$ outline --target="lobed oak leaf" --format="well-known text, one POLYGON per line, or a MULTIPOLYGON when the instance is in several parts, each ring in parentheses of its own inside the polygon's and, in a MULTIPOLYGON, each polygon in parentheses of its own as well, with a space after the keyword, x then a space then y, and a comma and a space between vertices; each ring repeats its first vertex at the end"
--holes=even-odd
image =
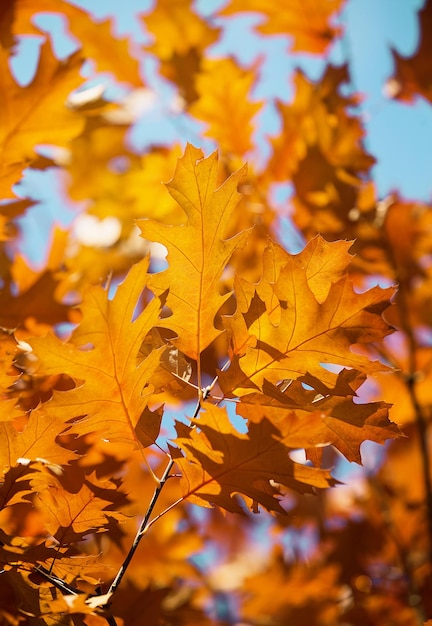
POLYGON ((113 299, 109 301, 107 289, 100 287, 89 287, 84 295, 84 300, 81 306, 82 322, 73 333, 69 342, 64 342, 52 335, 41 338, 35 338, 31 342, 40 363, 38 373, 45 375, 65 373, 76 382, 76 387, 67 391, 55 392, 53 398, 44 404, 44 412, 48 415, 61 415, 64 423, 72 423, 72 431, 81 434, 93 432, 99 433, 106 440, 127 442, 139 446, 152 444, 158 435, 160 426, 160 413, 145 412, 146 418, 140 419, 147 406, 147 397, 152 389, 148 385, 151 377, 158 365, 162 348, 151 351, 145 359, 136 363, 142 340, 158 321, 160 302, 156 297, 145 306, 140 314, 134 319, 135 309, 140 306, 142 294, 145 288, 148 258, 132 267, 125 279, 118 288, 113 299), (134 430, 139 423, 139 438, 134 430))
POLYGON ((48 466, 61 466, 76 458, 75 453, 60 446, 56 441, 57 437, 65 427, 64 423, 61 417, 55 415, 47 416, 40 409, 31 413, 23 430, 19 431, 12 422, 0 422, 0 466, 2 474, 18 465, 27 465, 31 462, 39 462, 48 466))
POLYGON ((68 17, 68 25, 71 32, 81 43, 83 55, 95 61, 97 72, 112 72, 118 81, 125 82, 137 87, 142 87, 143 79, 140 70, 140 64, 134 52, 131 48, 130 41, 127 37, 121 38, 114 35, 114 19, 108 19, 101 21, 95 20, 91 13, 65 3, 58 4, 58 0, 53 4, 57 5, 56 12, 60 11, 68 17))
MULTIPOLYGON (((353 243, 348 241, 340 241, 337 248, 317 234, 296 257, 299 266, 304 269, 306 281, 319 303, 324 302, 332 285, 342 278, 353 257, 348 251, 353 243)), ((264 302, 268 299, 272 302, 270 313, 274 322, 280 320, 280 304, 273 286, 278 282, 282 269, 291 261, 291 255, 280 245, 268 239, 262 255, 262 280, 255 287, 256 292, 264 302)), ((242 310, 247 307, 251 289, 248 285, 248 281, 240 280, 241 286, 241 293, 237 295, 239 306, 242 310)))
POLYGON ((228 240, 224 239, 229 221, 239 199, 237 187, 245 175, 245 165, 217 188, 218 160, 216 153, 204 159, 201 151, 188 144, 184 156, 179 160, 173 179, 166 187, 186 213, 187 223, 179 226, 170 226, 151 220, 137 221, 144 238, 163 244, 168 250, 168 269, 150 276, 148 286, 158 296, 167 292, 166 304, 172 312, 171 316, 160 320, 159 325, 175 332, 177 337, 173 342, 179 350, 192 359, 197 359, 201 353, 222 331, 215 327, 215 318, 219 310, 230 294, 220 295, 220 282, 224 269, 235 249, 240 247, 245 239, 246 232, 239 233, 228 240))
MULTIPOLYGON (((266 286, 265 270, 261 285, 255 286, 243 280, 236 282, 235 291, 241 294, 237 311, 233 316, 223 318, 231 338, 233 358, 229 369, 220 374, 220 383, 225 393, 243 395, 253 389, 261 389, 265 379, 274 384, 287 379, 296 379, 309 374, 331 386, 336 376, 324 366, 329 364, 352 368, 368 373, 385 370, 386 366, 350 349, 353 344, 365 344, 380 340, 393 331, 380 315, 390 304, 389 299, 394 292, 392 288, 384 289, 377 287, 363 293, 355 293, 349 278, 345 276, 330 284, 325 301, 319 281, 315 278, 308 282, 307 269, 303 261, 311 252, 307 251, 305 255, 290 255, 289 260, 280 271, 276 282, 266 286), (274 319, 275 306, 279 306, 278 319, 274 319)), ((329 248, 332 252, 346 254, 346 242, 333 242, 329 248)))
MULTIPOLYGON (((253 393, 242 397, 236 408, 237 413, 251 422, 257 422, 267 418, 271 423, 289 430, 297 439, 292 446, 307 449, 309 458, 316 464, 320 462, 322 446, 331 444, 336 448, 351 462, 361 463, 360 446, 366 440, 382 443, 389 439, 400 436, 399 428, 388 417, 390 405, 384 402, 373 402, 365 404, 358 404, 352 401, 357 389, 367 378, 354 370, 342 370, 336 383, 336 396, 330 389, 326 395, 305 389, 299 381, 292 381, 283 393, 280 388, 264 381, 262 393, 253 393), (344 391, 346 387, 351 388, 351 393, 344 391), (343 395, 337 395, 343 390, 343 395)), ((313 383, 312 377, 307 377, 308 384, 313 383)))
POLYGON ((88 476, 77 492, 69 493, 67 482, 61 477, 57 477, 52 474, 42 476, 35 474, 31 481, 33 490, 36 494, 33 501, 43 516, 48 533, 56 539, 60 546, 68 546, 72 543, 81 541, 86 535, 93 533, 106 532, 109 528, 111 520, 123 521, 124 515, 119 509, 125 500, 125 495, 118 490, 118 486, 114 481, 98 479, 95 474, 88 476))
POLYGON ((226 59, 207 59, 203 62, 201 70, 196 79, 196 88, 199 98, 190 106, 189 113, 209 125, 204 135, 215 140, 222 151, 227 154, 242 157, 253 147, 252 135, 254 128, 254 118, 262 107, 262 102, 251 102, 251 93, 256 77, 256 71, 242 69, 232 58, 226 59))
POLYGON ((343 85, 350 82, 348 65, 338 67, 328 66, 320 81, 312 81, 298 69, 293 78, 295 93, 293 103, 276 103, 282 124, 282 130, 272 141, 273 153, 267 166, 276 180, 292 179, 295 190, 293 201, 295 205, 294 219, 298 228, 309 238, 319 232, 328 238, 337 239, 342 231, 350 238, 356 238, 358 229, 355 220, 351 219, 364 176, 375 162, 372 156, 366 152, 363 144, 364 128, 359 118, 348 114, 349 107, 358 105, 357 94, 346 95, 342 93, 343 85))
POLYGON ((189 103, 194 101, 197 96, 194 79, 195 75, 199 73, 205 49, 218 40, 220 29, 210 25, 207 21, 194 12, 191 0, 177 0, 175 4, 168 0, 158 0, 152 11, 145 15, 143 19, 146 29, 154 37, 154 42, 145 48, 159 59, 161 75, 177 84, 180 90, 181 96, 189 103))
POLYGON ((293 39, 292 50, 296 52, 308 52, 318 54, 324 53, 332 42, 334 38, 340 35, 341 31, 340 27, 331 25, 331 18, 342 9, 345 0, 327 0, 323 2, 316 2, 316 0, 302 0, 302 2, 293 2, 287 3, 282 0, 232 0, 229 5, 220 11, 220 15, 234 15, 240 12, 250 12, 259 13, 264 18, 258 27, 259 32, 266 34, 277 34, 290 35, 293 39))
POLYGON ((36 14, 56 14, 66 18, 70 32, 79 42, 83 58, 92 59, 96 64, 97 72, 112 72, 118 80, 137 86, 142 86, 142 79, 139 68, 139 62, 131 52, 128 38, 115 37, 112 18, 101 21, 96 20, 92 14, 80 8, 62 0, 40 0, 36 6, 30 0, 13 0, 13 11, 6 13, 0 32, 0 38, 4 32, 3 37, 10 42, 11 36, 17 36, 29 34, 40 35, 43 31, 34 24, 36 14))
POLYGON ((291 460, 289 453, 292 448, 289 432, 280 429, 265 418, 258 423, 251 423, 247 434, 242 434, 234 429, 224 408, 216 407, 208 403, 203 403, 204 412, 193 423, 197 428, 191 429, 180 423, 176 425, 178 436, 175 442, 185 453, 185 457, 177 456, 176 461, 182 472, 183 498, 202 506, 218 505, 228 511, 239 513, 244 512, 236 497, 237 493, 246 498, 256 513, 259 503, 268 510, 283 513, 284 511, 278 500, 281 488, 292 489, 301 493, 313 493, 315 487, 322 488, 335 484, 328 471, 322 470, 299 464, 291 460))
POLYGON ((33 81, 27 86, 23 88, 17 84, 9 68, 7 51, 0 49, 0 89, 3 95, 3 113, 0 124, 0 148, 2 156, 2 164, 0 170, 0 190, 3 198, 14 198, 11 186, 19 180, 22 170, 36 160, 37 156, 35 149, 38 144, 53 144, 64 147, 70 139, 79 134, 83 127, 83 118, 65 106, 66 100, 70 92, 84 81, 79 72, 83 60, 78 52, 64 61, 59 61, 53 54, 50 44, 47 40, 41 47, 39 61, 33 81))

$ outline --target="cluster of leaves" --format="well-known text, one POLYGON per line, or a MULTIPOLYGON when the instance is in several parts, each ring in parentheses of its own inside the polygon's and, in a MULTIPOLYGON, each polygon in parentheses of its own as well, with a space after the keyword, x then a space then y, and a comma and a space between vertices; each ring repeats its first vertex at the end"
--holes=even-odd
MULTIPOLYGON (((265 163, 257 165, 256 120, 264 105, 250 94, 261 70, 258 63, 246 69, 233 57, 213 57, 209 48, 221 39, 221 28, 198 13, 190 0, 157 0, 152 10, 136 17, 153 42, 131 48, 127 39, 116 36, 114 19, 103 21, 63 0, 44 0, 36 7, 26 0, 7 0, 0 9, 2 105, 0 356, 1 503, 0 522, 0 624, 271 624, 417 624, 431 616, 432 507, 427 430, 430 413, 431 207, 393 197, 379 203, 370 174, 374 159, 366 150, 356 94, 347 95, 349 67, 328 65, 315 83, 299 70, 293 75, 294 97, 290 103, 276 102, 281 124, 265 163), (203 124, 202 141, 211 140, 219 150, 208 155, 192 145, 153 145, 141 151, 132 147, 133 101, 149 95, 141 65, 150 56, 158 60, 160 77, 178 91, 182 118, 203 124), (77 202, 81 228, 51 228, 51 248, 39 269, 18 251, 21 216, 44 212, 20 182, 30 169, 62 179, 65 197, 77 202), (364 475, 357 495, 338 486, 331 469, 342 459, 361 464, 360 446, 367 440, 381 444, 392 439, 378 470, 364 475), (289 181, 293 184, 292 220, 306 243, 302 252, 290 254, 279 241, 280 215, 273 199, 276 185, 289 181), (22 86, 11 69, 11 59, 25 36, 41 43, 34 79, 22 86), (45 13, 63 17, 66 35, 74 38, 76 50, 66 58, 54 52, 54 34, 42 26, 45 13), (106 97, 102 90, 85 84, 108 70, 127 95, 124 100, 106 97), (375 277, 395 288, 368 287, 375 277), (301 558, 305 540, 309 559, 301 558)), ((292 51, 322 56, 343 31, 334 21, 344 1, 231 0, 218 14, 220 25, 251 11, 259 14, 261 36, 288 35, 292 51)), ((423 31, 417 55, 408 60, 397 57, 397 98, 430 97, 429 31, 432 2, 427 3, 420 16, 423 31)))

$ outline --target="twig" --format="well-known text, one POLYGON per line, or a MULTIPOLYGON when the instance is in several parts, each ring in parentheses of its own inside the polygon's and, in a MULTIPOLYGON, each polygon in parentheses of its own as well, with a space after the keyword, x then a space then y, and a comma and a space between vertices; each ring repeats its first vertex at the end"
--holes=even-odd
POLYGON ((406 337, 408 345, 408 371, 405 379, 407 388, 415 415, 420 441, 420 451, 422 460, 423 480, 427 513, 428 539, 428 560, 429 566, 432 566, 432 485, 430 472, 431 468, 430 458, 427 440, 428 430, 428 424, 422 407, 418 399, 416 386, 417 378, 417 369, 416 354, 418 346, 416 338, 412 327, 410 323, 409 308, 409 284, 403 269, 401 270, 393 252, 392 242, 387 238, 388 247, 387 253, 388 260, 395 273, 395 277, 399 285, 399 297, 398 302, 400 309, 401 328, 406 337))
POLYGON ((146 531, 147 525, 154 508, 166 481, 168 478, 174 464, 174 461, 171 457, 160 480, 159 484, 155 489, 146 514, 142 521, 136 534, 132 545, 116 576, 111 584, 107 594, 111 596, 116 590, 122 580, 131 561, 138 547, 140 542, 146 531))
POLYGON ((427 510, 427 519, 429 543, 428 552, 428 562, 432 567, 432 496, 431 465, 427 439, 427 421, 417 395, 416 383, 417 379, 417 367, 416 360, 417 342, 412 329, 409 323, 406 288, 405 284, 401 280, 400 287, 400 306, 401 312, 402 328, 406 335, 408 343, 408 354, 409 364, 406 382, 408 392, 414 411, 419 434, 420 448, 423 470, 423 480, 425 492, 425 498, 427 510))
MULTIPOLYGON (((77 596, 85 593, 85 592, 68 584, 64 580, 53 574, 42 565, 38 564, 33 569, 34 573, 35 572, 47 580, 58 589, 65 595, 73 595, 77 596)), ((109 626, 118 626, 115 617, 110 613, 104 616, 109 626)), ((107 611, 107 606, 101 607, 107 611)))
POLYGON ((428 558, 430 566, 432 564, 432 493, 431 470, 431 464, 428 446, 427 422, 422 408, 417 398, 415 375, 408 375, 407 385, 411 401, 415 412, 417 425, 419 433, 421 458, 422 458, 423 474, 428 523, 429 545, 428 558))
MULTIPOLYGON (((154 521, 150 518, 162 490, 166 482, 170 476, 171 471, 174 465, 174 461, 171 457, 154 492, 146 513, 135 536, 133 543, 126 557, 109 588, 107 595, 111 597, 119 586, 136 551, 142 538, 154 521)), ((194 410, 193 418, 197 417, 201 407, 201 401, 207 399, 211 389, 207 387, 200 391, 200 393, 195 411, 194 410)), ((171 509, 181 501, 181 499, 171 505, 164 513, 171 509)), ((159 517, 158 515, 155 519, 159 517)))

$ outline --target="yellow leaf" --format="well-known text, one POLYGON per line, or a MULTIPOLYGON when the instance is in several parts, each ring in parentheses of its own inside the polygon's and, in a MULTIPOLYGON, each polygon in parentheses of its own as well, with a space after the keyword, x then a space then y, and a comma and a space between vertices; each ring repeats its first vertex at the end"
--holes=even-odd
POLYGON ((207 123, 209 127, 204 134, 217 142, 221 150, 229 155, 244 156, 253 146, 252 135, 254 128, 253 120, 262 106, 262 102, 251 102, 250 96, 256 77, 256 68, 249 70, 245 70, 239 67, 233 59, 206 59, 202 65, 202 69, 196 79, 196 87, 199 98, 191 105, 189 112, 194 116, 207 123))
MULTIPOLYGON (((229 369, 221 374, 220 380, 225 392, 230 393, 232 389, 239 396, 255 388, 261 389, 265 379, 274 384, 287 379, 296 379, 308 373, 329 386, 333 384, 336 375, 323 366, 328 364, 353 368, 368 373, 386 369, 384 365, 352 350, 352 344, 379 341, 393 331, 381 316, 382 311, 390 305, 389 299, 395 290, 376 287, 364 293, 355 293, 348 276, 344 275, 336 283, 331 283, 324 259, 321 255, 314 271, 308 278, 307 259, 314 258, 313 249, 318 244, 314 240, 300 255, 290 255, 274 284, 269 284, 265 275, 258 287, 243 280, 237 282, 235 291, 240 294, 237 312, 233 316, 224 318, 225 324, 232 338, 233 360, 229 369), (322 274, 326 287, 324 293, 318 276, 322 274)), ((334 254, 347 262, 346 242, 334 242, 328 245, 327 258, 330 265, 335 264, 337 276, 342 266, 332 258, 334 254)))
POLYGON ((150 276, 148 285, 157 296, 168 292, 166 304, 172 312, 171 316, 161 320, 159 325, 170 329, 177 334, 176 347, 191 358, 198 359, 200 354, 222 331, 215 327, 215 316, 230 294, 220 295, 220 280, 225 267, 234 251, 245 240, 245 231, 227 240, 224 239, 230 219, 240 197, 236 188, 245 175, 245 166, 217 188, 218 176, 218 161, 216 153, 203 160, 201 151, 189 145, 184 155, 179 161, 173 180, 167 184, 167 188, 183 209, 187 217, 186 225, 170 226, 151 220, 137 222, 145 238, 163 244, 168 250, 168 269, 150 276))
POLYGON ((331 444, 335 447, 350 461, 361 462, 360 446, 366 440, 384 443, 387 439, 398 437, 400 433, 396 425, 388 420, 389 405, 383 402, 375 402, 360 404, 353 402, 354 391, 365 381, 366 375, 360 375, 354 370, 343 370, 338 376, 335 390, 327 388, 308 375, 303 381, 322 390, 321 394, 314 389, 306 390, 299 381, 292 381, 284 392, 280 388, 265 382, 263 386, 263 393, 253 393, 242 397, 242 401, 237 404, 237 413, 252 422, 258 422, 265 418, 277 426, 283 425, 283 429, 292 433, 292 446, 307 449, 309 458, 316 463, 320 463, 322 447, 331 444))
POLYGON ((97 72, 112 72, 119 81, 123 81, 136 86, 141 86, 143 81, 140 73, 139 62, 131 52, 128 39, 115 37, 114 30, 114 20, 97 21, 92 14, 62 0, 38 0, 37 6, 27 0, 15 0, 11 30, 14 35, 33 34, 40 35, 41 31, 34 24, 35 15, 39 13, 50 13, 59 14, 66 17, 70 32, 79 42, 83 57, 95 61, 97 72))
POLYGON ((220 29, 211 26, 203 19, 193 11, 191 0, 158 0, 152 11, 143 18, 146 28, 154 38, 154 43, 147 47, 148 51, 156 56, 160 63, 160 73, 179 86, 181 95, 185 98, 186 102, 192 102, 197 96, 194 83, 194 76, 199 72, 204 50, 218 40, 220 29))
POLYGON ((81 55, 77 53, 73 55, 66 61, 61 62, 54 57, 48 41, 42 45, 36 74, 31 84, 23 88, 18 85, 10 72, 7 52, 0 48, 0 90, 2 94, 2 114, 0 120, 0 151, 1 155, 0 178, 0 186, 2 197, 14 197, 10 187, 19 180, 22 170, 37 157, 35 150, 39 144, 53 144, 57 146, 64 146, 82 130, 83 122, 81 116, 66 107, 66 100, 71 91, 83 82, 80 72, 82 61, 81 55))
POLYGON ((341 29, 331 25, 330 20, 343 6, 345 0, 327 0, 323 1, 311 0, 292 0, 288 2, 281 0, 231 0, 230 4, 219 13, 223 15, 231 15, 241 12, 258 12, 264 17, 263 23, 258 26, 258 30, 265 34, 277 34, 290 35, 293 39, 292 51, 301 52, 307 52, 319 54, 324 53, 334 38, 340 34, 341 29))
POLYGON ((43 405, 46 414, 61 415, 65 422, 79 422, 73 425, 74 432, 84 433, 97 432, 109 441, 122 441, 146 446, 152 444, 159 433, 160 417, 158 413, 146 412, 146 420, 139 420, 147 405, 147 385, 152 374, 159 364, 160 350, 154 350, 141 362, 137 363, 138 352, 145 336, 157 322, 160 304, 157 298, 148 303, 137 318, 133 321, 134 312, 140 301, 145 285, 148 260, 144 260, 132 267, 123 283, 119 286, 113 299, 109 301, 107 290, 100 287, 87 288, 81 308, 83 317, 81 324, 74 332, 68 344, 51 335, 31 340, 34 351, 40 362, 40 373, 46 375, 57 373, 68 374, 76 383, 76 387, 68 391, 56 392, 51 400, 43 405), (140 436, 139 441, 135 430, 139 422, 140 436))

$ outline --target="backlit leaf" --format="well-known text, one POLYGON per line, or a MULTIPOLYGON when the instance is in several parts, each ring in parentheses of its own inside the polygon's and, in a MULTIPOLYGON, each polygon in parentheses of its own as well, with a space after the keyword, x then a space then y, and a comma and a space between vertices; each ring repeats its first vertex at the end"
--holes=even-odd
POLYGON ((159 364, 160 350, 153 350, 141 363, 136 362, 141 343, 158 318, 160 304, 157 298, 153 299, 134 320, 135 309, 140 306, 142 293, 145 287, 148 259, 132 267, 123 284, 119 286, 113 299, 109 300, 107 290, 100 287, 89 287, 81 304, 82 322, 74 332, 69 342, 63 342, 52 335, 32 340, 34 350, 40 362, 40 373, 46 375, 64 373, 76 381, 76 389, 57 393, 43 408, 49 414, 60 414, 65 422, 76 422, 74 429, 81 433, 97 432, 107 440, 128 442, 138 444, 135 428, 140 421, 140 441, 144 446, 153 443, 159 432, 160 415, 148 411, 146 425, 140 418, 147 405, 147 386, 152 373, 159 364), (148 435, 145 442, 144 432, 148 435))
POLYGON ((323 488, 334 484, 329 472, 299 464, 291 460, 288 454, 292 445, 290 433, 276 427, 264 418, 258 423, 251 423, 247 434, 241 434, 235 430, 229 420, 225 410, 206 403, 205 410, 195 422, 196 429, 188 428, 181 424, 177 424, 178 437, 175 441, 186 454, 186 458, 175 459, 182 470, 183 498, 204 506, 217 505, 229 511, 241 513, 243 508, 236 498, 236 494, 244 495, 249 505, 256 511, 258 503, 272 511, 284 512, 278 501, 279 489, 274 485, 279 484, 282 488, 293 489, 301 493, 312 493, 315 487, 323 488))
MULTIPOLYGON (((291 256, 280 272, 277 281, 267 289, 265 280, 257 287, 243 280, 237 283, 236 293, 241 293, 238 310, 233 316, 225 318, 225 324, 232 338, 233 350, 233 360, 230 368, 221 374, 220 380, 224 389, 242 395, 252 388, 261 388, 265 379, 274 384, 286 379, 296 379, 308 373, 331 386, 335 377, 326 365, 347 366, 369 373, 385 369, 384 365, 350 349, 353 344, 380 341, 392 330, 380 315, 388 306, 393 290, 376 287, 361 294, 355 293, 347 275, 330 285, 326 298, 322 301, 322 290, 316 274, 311 282, 307 281, 307 267, 303 262, 303 254, 291 256), (274 319, 276 307, 279 319, 274 319)), ((329 258, 338 253, 346 254, 346 243, 334 242, 329 251, 329 258)), ((320 269, 326 274, 324 263, 320 269)))
POLYGON ((258 30, 265 34, 281 34, 290 35, 293 39, 292 51, 301 52, 324 53, 334 38, 340 34, 340 28, 331 25, 331 19, 342 7, 345 0, 325 0, 321 3, 314 0, 295 0, 288 3, 283 0, 231 0, 230 4, 221 11, 221 15, 234 15, 239 12, 257 12, 262 18, 258 30))
POLYGON ((3 95, 3 112, 0 123, 0 149, 2 156, 0 171, 0 181, 2 197, 15 197, 9 188, 20 179, 21 171, 37 157, 36 149, 39 144, 53 144, 57 146, 65 146, 74 136, 78 135, 83 126, 83 119, 76 113, 66 107, 66 100, 69 94, 83 82, 80 72, 82 57, 78 52, 64 61, 60 61, 54 57, 49 43, 45 42, 41 47, 40 57, 34 80, 24 89, 17 84, 9 68, 7 52, 0 50, 0 89, 3 95))
POLYGON ((152 220, 138 221, 144 238, 164 244, 168 251, 168 269, 153 275, 149 278, 148 286, 158 295, 168 292, 166 304, 172 312, 171 316, 161 320, 160 325, 177 333, 176 347, 192 359, 198 359, 200 353, 222 332, 215 327, 215 316, 230 294, 221 295, 221 279, 224 269, 235 249, 240 247, 245 238, 245 232, 225 240, 228 223, 240 197, 236 189, 246 173, 244 167, 218 187, 218 159, 216 153, 204 159, 201 151, 189 145, 183 157, 179 160, 173 180, 166 187, 183 209, 187 217, 186 223, 180 226, 168 226, 152 220))

